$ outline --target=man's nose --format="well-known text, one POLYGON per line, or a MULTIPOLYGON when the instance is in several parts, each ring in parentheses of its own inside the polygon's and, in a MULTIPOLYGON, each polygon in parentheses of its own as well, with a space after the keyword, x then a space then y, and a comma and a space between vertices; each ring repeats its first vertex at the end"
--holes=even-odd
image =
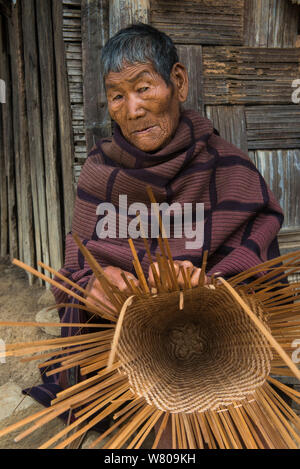
POLYGON ((128 119, 136 119, 145 115, 145 109, 144 111, 142 100, 138 97, 133 95, 129 95, 127 99, 127 115, 128 119))

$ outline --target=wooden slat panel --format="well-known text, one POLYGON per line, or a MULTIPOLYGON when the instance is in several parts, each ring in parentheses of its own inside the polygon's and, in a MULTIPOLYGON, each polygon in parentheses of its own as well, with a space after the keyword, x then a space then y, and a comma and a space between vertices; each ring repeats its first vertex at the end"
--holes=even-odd
POLYGON ((188 71, 189 81, 189 92, 187 100, 184 104, 184 109, 192 109, 198 111, 203 114, 204 110, 203 105, 203 87, 202 64, 202 47, 193 45, 189 46, 183 45, 178 45, 177 48, 179 59, 186 67, 188 71))
POLYGON ((11 59, 10 63, 11 71, 12 105, 13 140, 14 148, 13 156, 14 164, 15 185, 16 207, 18 242, 18 259, 24 259, 23 248, 24 243, 23 240, 22 211, 22 197, 21 190, 22 192, 21 175, 21 147, 19 121, 19 98, 22 99, 19 95, 18 82, 18 65, 17 60, 18 42, 17 29, 15 24, 16 6, 12 12, 12 16, 11 21, 8 22, 8 36, 9 50, 11 59))
POLYGON ((115 33, 121 29, 129 25, 138 21, 145 23, 149 23, 150 7, 150 0, 109 0, 109 36, 112 37, 115 33))
POLYGON ((291 104, 291 82, 299 77, 300 48, 287 48, 283 49, 271 48, 221 47, 212 47, 208 46, 203 48, 204 100, 204 104, 291 104))
POLYGON ((83 0, 82 5, 82 29, 83 73, 84 116, 85 120, 87 149, 90 150, 97 139, 102 138, 111 134, 111 120, 108 113, 107 107, 100 60, 101 51, 108 38, 108 18, 109 12, 107 0, 83 0))
POLYGON ((300 231, 300 201, 298 195, 300 192, 300 150, 288 150, 266 151, 257 150, 254 154, 254 160, 257 167, 263 176, 278 200, 284 212, 285 218, 283 229, 295 231, 300 231))
POLYGON ((29 144, 31 167, 31 179, 33 199, 34 220, 36 255, 36 261, 42 261, 49 266, 50 261, 49 252, 47 217, 45 183, 45 176, 43 151, 41 113, 39 71, 39 66, 37 46, 38 42, 35 32, 36 19, 35 4, 33 0, 22 0, 22 20, 24 43, 24 51, 25 73, 26 94, 29 140, 29 144))
POLYGON ((62 242, 62 236, 59 183, 57 171, 58 163, 58 143, 56 126, 57 126, 56 91, 55 86, 55 73, 54 52, 52 28, 52 19, 51 4, 49 0, 44 0, 36 2, 36 12, 38 20, 37 24, 38 36, 38 44, 41 90, 42 128, 44 155, 46 201, 47 214, 46 219, 40 221, 48 225, 48 242, 50 257, 50 263, 53 268, 57 270, 63 265, 62 242))
POLYGON ((214 126, 219 132, 221 137, 233 144, 245 152, 248 152, 247 135, 245 113, 245 106, 206 106, 206 114, 209 119, 213 122, 214 126))
POLYGON ((6 82, 6 104, 1 104, 2 108, 3 130, 3 143, 2 143, 4 152, 5 168, 7 186, 8 220, 9 244, 9 253, 11 258, 18 256, 17 216, 15 178, 14 142, 13 137, 13 111, 12 107, 13 103, 12 99, 10 59, 9 55, 8 32, 8 23, 6 18, 0 16, 0 62, 1 78, 6 82))
POLYGON ((246 106, 246 112, 247 132, 249 149, 267 149, 300 148, 300 106, 291 104, 284 106, 246 106))
POLYGON ((11 0, 0 0, 0 14, 4 16, 10 17, 11 16, 11 12, 12 2, 11 0))
POLYGON ((212 1, 202 0, 185 1, 183 2, 175 0, 151 0, 151 10, 150 23, 155 27, 169 35, 176 43, 195 44, 243 44, 244 1, 245 0, 216 0, 212 1))
MULTIPOLYGON (((5 165, 4 152, 3 145, 0 145, 0 220, 1 224, 0 229, 0 256, 2 257, 8 255, 8 224, 7 191, 7 181, 6 176, 5 165)), ((2 142, 3 140, 3 122, 2 113, 3 107, 1 104, 0 109, 0 136, 2 142)), ((1 25, 0 27, 0 35, 1 33, 1 25)))
MULTIPOLYGON (((62 33, 62 26, 63 18, 62 5, 61 0, 52 0, 52 6, 55 53, 56 71, 56 81, 57 97, 60 146, 63 188, 64 224, 64 234, 68 233, 71 229, 72 220, 75 195, 75 189, 73 169, 74 149, 74 143, 69 91, 66 61, 64 43, 62 33)), ((82 101, 82 93, 80 88, 80 98, 82 101)))
MULTIPOLYGON (((20 165, 19 169, 20 173, 20 196, 21 200, 18 199, 18 224, 23 236, 19 236, 19 256, 22 261, 29 265, 34 265, 35 254, 35 250, 33 221, 31 175, 29 148, 28 127, 26 109, 26 103, 23 48, 23 33, 22 28, 21 5, 18 1, 13 10, 9 36, 11 42, 12 56, 16 62, 17 69, 15 71, 17 79, 18 109, 14 111, 17 115, 18 125, 14 132, 19 131, 19 150, 20 156, 19 161, 20 165)), ((35 281, 35 277, 31 274, 27 274, 30 286, 35 281)))
MULTIPOLYGON (((69 98, 71 110, 73 135, 75 132, 77 127, 79 126, 83 129, 82 133, 85 134, 85 127, 83 103, 83 76, 82 53, 82 35, 81 12, 81 0, 73 2, 63 1, 63 36, 66 54, 67 71, 69 87, 69 98), (72 19, 73 29, 74 31, 65 31, 70 28, 70 19, 72 19)), ((77 156, 79 152, 82 157, 82 153, 77 150, 77 142, 73 140, 74 141, 73 160, 73 179, 76 186, 77 178, 74 166, 78 159, 77 156)), ((99 79, 94 72, 94 79, 97 83, 99 79)), ((84 156, 86 159, 87 153, 86 148, 84 156)), ((101 35, 101 30, 97 32, 101 35)), ((94 64, 89 64, 91 68, 94 64)), ((95 97, 99 91, 96 91, 95 97)), ((97 61, 100 59, 97 56, 97 61)))
POLYGON ((262 47, 296 47, 296 43, 298 31, 299 13, 299 7, 286 0, 247 0, 245 3, 245 40, 244 45, 262 47))

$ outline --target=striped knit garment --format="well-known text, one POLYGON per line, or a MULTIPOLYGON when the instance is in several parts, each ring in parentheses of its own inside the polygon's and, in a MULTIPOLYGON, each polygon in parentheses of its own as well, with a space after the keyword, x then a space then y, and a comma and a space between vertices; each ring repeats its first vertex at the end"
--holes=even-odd
MULTIPOLYGON (((100 217, 96 212, 97 206, 103 202, 112 202, 118 215, 119 195, 127 195, 127 203, 141 202, 150 205, 146 190, 146 185, 151 185, 157 202, 204 203, 205 222, 204 227, 204 246, 200 249, 186 249, 184 238, 169 238, 170 247, 174 259, 188 259, 196 266, 201 266, 203 251, 208 250, 208 275, 218 272, 227 278, 248 268, 279 255, 277 235, 283 221, 283 213, 278 203, 261 175, 245 153, 220 137, 210 120, 193 111, 184 111, 181 116, 180 123, 172 140, 162 149, 154 153, 145 153, 129 144, 123 137, 119 127, 115 127, 114 137, 100 140, 90 152, 79 179, 72 228, 72 232, 77 233, 84 244, 102 266, 113 265, 134 273, 131 252, 127 239, 98 239, 96 228, 100 217)), ((66 239, 65 264, 60 272, 84 288, 93 274, 69 232, 66 239)), ((50 401, 60 389, 76 382, 79 378, 76 369, 64 374, 58 381, 58 375, 54 375, 40 386, 33 388, 29 394, 48 406, 50 401)), ((57 288, 52 289, 58 303, 72 302, 74 306, 59 311, 62 322, 81 322, 87 320, 86 314, 75 307, 79 303, 57 288)), ((142 239, 136 239, 134 243, 144 272, 148 273, 149 264, 142 239)), ((150 249, 154 256, 158 247, 157 238, 149 239, 150 249)), ((79 331, 74 328, 62 328, 62 336, 72 335, 79 331)), ((134 217, 127 217, 129 222, 134 217)))

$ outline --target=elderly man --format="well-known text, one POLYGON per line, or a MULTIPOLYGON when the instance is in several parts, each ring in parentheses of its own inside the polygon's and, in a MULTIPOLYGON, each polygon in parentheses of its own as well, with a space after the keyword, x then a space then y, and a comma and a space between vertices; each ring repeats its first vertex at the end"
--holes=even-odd
MULTIPOLYGON (((105 269, 112 282, 122 289, 126 287, 121 275, 123 271, 137 282, 132 265, 132 258, 127 238, 99 237, 97 227, 101 216, 97 210, 98 205, 104 202, 112 203, 117 213, 121 214, 120 197, 126 195, 128 205, 137 202, 150 206, 146 190, 146 185, 151 185, 157 202, 178 203, 182 206, 186 203, 204 203, 204 246, 188 249, 184 238, 170 237, 169 244, 179 272, 179 264, 191 268, 192 285, 196 285, 199 277, 203 251, 208 250, 207 281, 212 274, 219 272, 227 278, 261 262, 279 255, 277 235, 283 220, 281 209, 262 177, 246 154, 221 138, 210 120, 193 111, 182 111, 181 107, 188 95, 188 76, 185 67, 179 62, 175 46, 169 37, 149 25, 137 24, 120 31, 108 41, 102 52, 102 66, 109 112, 114 122, 114 137, 101 139, 90 152, 79 178, 72 229, 105 269)), ((87 288, 102 301, 108 302, 89 266, 78 249, 70 232, 66 239, 65 265, 60 271, 78 285, 87 288)), ((47 406, 59 390, 77 382, 79 378, 76 367, 31 390, 31 395, 47 406)), ((67 307, 60 310, 61 320, 65 322, 87 321, 86 313, 78 308, 78 302, 58 289, 53 289, 57 303, 73 303, 73 307, 67 307)), ((136 239, 135 244, 143 270, 148 275, 149 264, 142 239, 136 239)), ((153 237, 150 241, 150 249, 153 256, 159 251, 157 239, 153 237)), ((62 335, 70 335, 79 331, 75 328, 69 329, 63 328, 62 335)), ((126 220, 129 224, 133 217, 127 214, 126 220)), ((149 282, 154 283, 150 273, 149 282)))

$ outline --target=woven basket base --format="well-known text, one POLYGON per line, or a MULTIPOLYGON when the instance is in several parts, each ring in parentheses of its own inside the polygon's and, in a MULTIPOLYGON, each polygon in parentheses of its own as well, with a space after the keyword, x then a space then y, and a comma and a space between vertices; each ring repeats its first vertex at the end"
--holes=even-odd
MULTIPOLYGON (((202 287, 184 291, 184 309, 179 309, 180 299, 179 292, 163 293, 151 298, 136 298, 126 312, 118 344, 117 353, 123 368, 135 393, 145 398, 147 402, 161 410, 173 413, 183 412, 188 413, 217 409, 221 405, 229 405, 248 396, 264 383, 269 373, 272 356, 268 343, 253 323, 227 292, 221 286, 213 290, 202 287)), ((254 312, 259 315, 259 308, 253 304, 253 299, 249 297, 248 302, 254 312)))

